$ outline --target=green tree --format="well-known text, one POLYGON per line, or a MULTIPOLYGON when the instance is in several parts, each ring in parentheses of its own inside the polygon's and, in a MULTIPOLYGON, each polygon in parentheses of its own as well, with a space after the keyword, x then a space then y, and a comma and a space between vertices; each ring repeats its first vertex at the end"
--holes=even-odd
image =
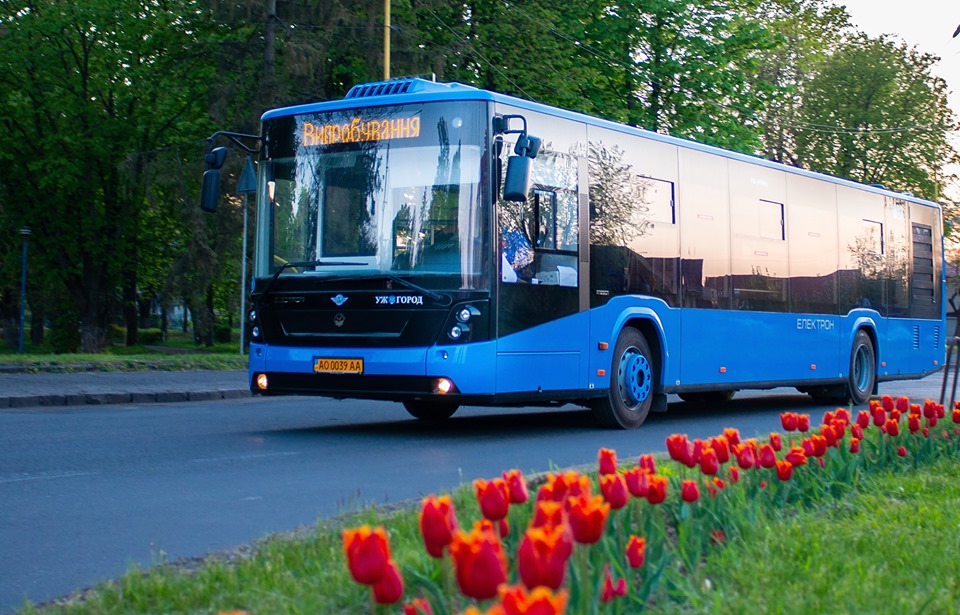
POLYGON ((932 75, 931 68, 937 58, 883 37, 874 39, 859 34, 851 38, 818 66, 815 75, 804 88, 803 104, 796 130, 796 160, 802 166, 866 183, 875 183, 935 200, 941 197, 944 181, 942 170, 945 164, 957 160, 957 154, 948 141, 946 133, 956 129, 956 120, 947 103, 947 87, 943 80, 932 75))
POLYGON ((0 5, 0 122, 9 138, 0 153, 0 183, 22 203, 35 205, 0 211, 5 223, 28 224, 34 229, 33 257, 55 277, 54 284, 71 297, 79 321, 81 350, 95 353, 107 343, 107 325, 118 304, 118 289, 135 290, 142 208, 152 153, 169 143, 194 137, 203 130, 205 86, 213 71, 205 56, 209 24, 197 0, 85 0, 82 4, 64 0, 10 0, 0 5))

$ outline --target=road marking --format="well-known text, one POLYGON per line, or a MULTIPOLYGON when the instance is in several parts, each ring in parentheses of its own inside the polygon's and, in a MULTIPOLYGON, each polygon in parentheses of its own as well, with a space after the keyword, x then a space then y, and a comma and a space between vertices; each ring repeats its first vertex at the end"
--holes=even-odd
POLYGON ((34 474, 27 473, 15 474, 8 477, 0 477, 0 484, 7 483, 25 482, 35 480, 45 480, 97 475, 99 472, 62 471, 61 471, 48 471, 34 474))
POLYGON ((196 463, 208 463, 227 462, 253 460, 268 458, 299 455, 299 452, 281 452, 277 453, 250 454, 244 455, 194 459, 189 461, 196 463))

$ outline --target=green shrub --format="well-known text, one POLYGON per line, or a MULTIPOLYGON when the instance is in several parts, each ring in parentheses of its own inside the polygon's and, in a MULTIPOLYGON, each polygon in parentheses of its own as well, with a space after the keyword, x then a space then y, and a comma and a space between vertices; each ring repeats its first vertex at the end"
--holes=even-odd
POLYGON ((139 342, 142 344, 156 344, 163 341, 162 331, 159 329, 141 329, 139 332, 139 342))
POLYGON ((214 339, 216 343, 231 343, 232 329, 227 323, 219 323, 215 326, 214 333, 214 339))
POLYGON ((109 325, 107 333, 110 341, 116 343, 124 343, 126 339, 126 329, 124 326, 113 323, 109 325))
POLYGON ((69 312, 65 312, 56 317, 53 322, 53 326, 49 334, 49 340, 54 353, 59 354, 63 354, 76 353, 80 346, 80 334, 78 324, 75 316, 69 312))

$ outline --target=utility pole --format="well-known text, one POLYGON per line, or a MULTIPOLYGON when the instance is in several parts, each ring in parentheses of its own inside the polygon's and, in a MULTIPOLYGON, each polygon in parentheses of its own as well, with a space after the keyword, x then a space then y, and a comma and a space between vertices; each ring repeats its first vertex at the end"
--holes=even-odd
POLYGON ((391 4, 391 0, 384 0, 384 81, 389 80, 390 78, 390 31, 391 27, 390 23, 391 4))

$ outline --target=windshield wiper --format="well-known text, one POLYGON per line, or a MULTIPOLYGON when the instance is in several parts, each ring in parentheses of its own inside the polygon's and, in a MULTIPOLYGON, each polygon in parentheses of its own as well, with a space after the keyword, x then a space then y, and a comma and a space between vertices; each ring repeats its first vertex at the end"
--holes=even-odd
POLYGON ((281 265, 265 285, 259 297, 256 306, 258 310, 261 307, 273 284, 279 277, 283 271, 289 268, 300 267, 337 266, 363 266, 367 263, 339 261, 311 260, 313 261, 286 262, 281 265))
POLYGON ((448 306, 453 301, 450 297, 425 288, 413 282, 397 276, 388 274, 384 274, 384 277, 392 281, 397 282, 411 289, 418 291, 431 298, 435 301, 440 302, 442 306, 448 306))

